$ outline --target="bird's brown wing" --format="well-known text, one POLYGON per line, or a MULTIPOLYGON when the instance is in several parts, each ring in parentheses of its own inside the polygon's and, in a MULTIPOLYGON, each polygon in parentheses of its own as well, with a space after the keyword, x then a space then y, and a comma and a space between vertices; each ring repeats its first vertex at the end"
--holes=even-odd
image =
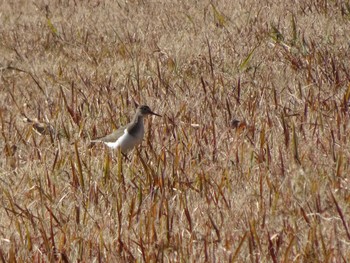
POLYGON ((97 138, 93 140, 90 141, 92 142, 116 142, 118 138, 124 134, 124 131, 126 127, 122 127, 117 130, 116 130, 112 133, 103 137, 97 138))

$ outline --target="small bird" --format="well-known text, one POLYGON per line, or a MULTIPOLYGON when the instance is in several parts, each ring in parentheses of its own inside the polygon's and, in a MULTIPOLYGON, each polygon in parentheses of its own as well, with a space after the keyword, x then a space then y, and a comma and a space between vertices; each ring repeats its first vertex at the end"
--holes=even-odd
POLYGON ((161 117, 159 114, 152 112, 150 108, 146 105, 140 105, 137 109, 135 114, 131 122, 125 126, 122 127, 110 134, 106 136, 92 140, 92 143, 98 142, 102 142, 111 148, 116 149, 120 148, 121 152, 125 154, 136 146, 142 142, 144 135, 144 125, 143 118, 148 115, 153 115, 161 117))

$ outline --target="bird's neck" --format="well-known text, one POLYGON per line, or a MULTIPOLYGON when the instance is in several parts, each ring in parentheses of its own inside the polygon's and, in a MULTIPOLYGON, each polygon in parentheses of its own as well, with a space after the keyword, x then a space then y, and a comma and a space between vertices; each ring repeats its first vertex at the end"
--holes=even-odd
POLYGON ((137 125, 142 125, 143 123, 143 115, 140 115, 136 114, 133 118, 132 123, 136 124, 137 125))
POLYGON ((143 136, 144 131, 143 120, 143 116, 141 115, 135 115, 132 121, 130 126, 128 128, 128 133, 133 135, 134 136, 138 137, 139 136, 143 136))

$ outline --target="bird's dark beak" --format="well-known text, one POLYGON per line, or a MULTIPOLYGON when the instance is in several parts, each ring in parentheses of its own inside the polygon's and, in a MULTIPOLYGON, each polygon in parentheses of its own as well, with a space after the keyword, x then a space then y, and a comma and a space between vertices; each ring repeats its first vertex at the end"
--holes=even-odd
POLYGON ((163 116, 156 113, 152 112, 149 113, 152 115, 156 115, 155 116, 161 117, 163 116))

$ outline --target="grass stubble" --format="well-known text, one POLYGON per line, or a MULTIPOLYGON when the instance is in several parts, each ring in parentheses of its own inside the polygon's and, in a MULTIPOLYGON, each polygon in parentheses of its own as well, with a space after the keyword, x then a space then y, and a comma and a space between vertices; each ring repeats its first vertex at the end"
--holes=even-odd
POLYGON ((40 261, 79 262, 344 262, 350 259, 350 181, 349 105, 350 93, 350 5, 348 1, 247 1, 57 1, 17 1, 1 1, 0 8, 0 96, 1 146, 0 177, 0 259, 4 262, 40 261), (148 118, 146 135, 142 146, 131 153, 128 161, 100 145, 91 148, 89 140, 93 137, 104 135, 128 121, 134 112, 135 103, 147 104, 164 118, 148 118))

